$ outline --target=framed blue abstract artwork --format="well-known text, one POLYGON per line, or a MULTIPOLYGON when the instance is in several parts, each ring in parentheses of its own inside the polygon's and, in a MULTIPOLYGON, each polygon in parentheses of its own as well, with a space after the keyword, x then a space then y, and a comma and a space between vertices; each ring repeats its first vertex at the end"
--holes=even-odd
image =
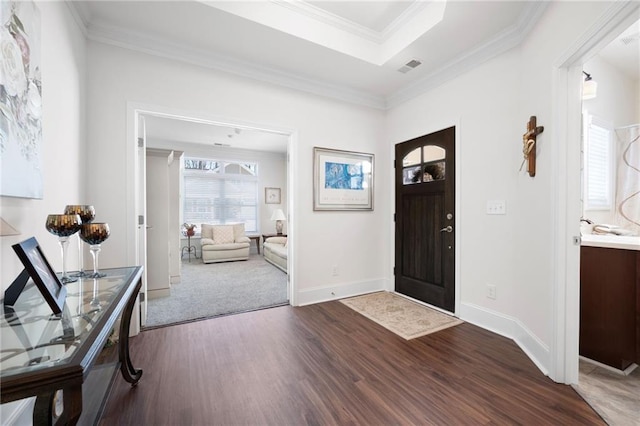
POLYGON ((363 153, 314 147, 314 210, 373 210, 373 177, 374 155, 363 153))

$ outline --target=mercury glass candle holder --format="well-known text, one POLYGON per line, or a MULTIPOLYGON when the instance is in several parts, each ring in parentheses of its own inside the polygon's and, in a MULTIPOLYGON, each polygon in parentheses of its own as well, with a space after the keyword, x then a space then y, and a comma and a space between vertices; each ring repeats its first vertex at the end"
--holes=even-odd
POLYGON ((49 232, 57 236, 61 249, 63 271, 62 273, 61 282, 64 284, 71 282, 77 281, 77 278, 72 278, 67 274, 66 263, 66 250, 69 237, 79 231, 82 222, 80 216, 77 214, 52 214, 47 217, 45 227, 49 232))
MULTIPOLYGON (((66 205, 64 214, 77 214, 80 216, 82 223, 90 223, 94 220, 95 216, 95 208, 91 205, 66 205)), ((70 276, 77 277, 83 277, 87 276, 84 270, 83 250, 82 245, 82 241, 78 233, 78 257, 79 263, 78 272, 70 276)))
POLYGON ((106 274, 100 273, 98 267, 98 259, 101 248, 101 243, 105 241, 110 235, 110 230, 107 223, 88 223, 81 226, 80 237, 83 241, 90 245, 90 249, 93 259, 93 273, 88 276, 92 278, 98 278, 106 276, 106 274))

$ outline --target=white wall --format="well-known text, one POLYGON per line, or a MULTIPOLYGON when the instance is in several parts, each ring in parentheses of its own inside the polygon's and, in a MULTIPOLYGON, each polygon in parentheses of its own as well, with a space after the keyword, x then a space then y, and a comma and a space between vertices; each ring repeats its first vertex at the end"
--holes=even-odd
POLYGON ((457 190, 460 196, 459 214, 456 224, 460 240, 459 253, 462 318, 514 338, 545 372, 549 369, 553 331, 553 296, 554 192, 552 146, 563 142, 554 133, 553 123, 555 86, 552 78, 556 61, 602 13, 607 4, 589 3, 553 2, 529 37, 518 47, 390 111, 387 117, 387 132, 390 142, 395 144, 454 124, 458 126, 459 148, 457 155, 459 178, 457 190), (531 115, 537 116, 538 124, 546 127, 538 138, 536 175, 533 179, 518 169, 522 160, 522 134, 526 132, 526 123, 531 115), (490 216, 485 213, 487 200, 506 200, 506 216, 490 216), (497 298, 493 300, 486 297, 488 284, 497 285, 497 298))
MULTIPOLYGON (((591 75, 598 85, 596 98, 585 100, 583 104, 583 109, 609 123, 615 128, 636 124, 640 122, 640 92, 639 79, 632 79, 605 61, 599 55, 584 64, 584 70, 591 75)), ((596 223, 615 224, 615 209, 605 211, 585 211, 583 215, 596 223)), ((621 161, 621 143, 614 133, 613 137, 615 150, 614 155, 617 161, 621 161)), ((614 176, 614 188, 618 179, 614 176)), ((614 172, 618 167, 614 166, 614 172)))
POLYGON ((261 123, 268 127, 291 129, 296 131, 294 155, 291 159, 296 179, 289 183, 285 199, 293 197, 295 209, 288 213, 297 220, 293 237, 294 257, 294 279, 300 292, 298 304, 343 296, 357 288, 361 290, 375 289, 387 284, 390 274, 388 225, 390 218, 388 192, 390 172, 388 152, 382 135, 384 116, 382 112, 266 84, 194 66, 98 43, 91 42, 89 50, 89 155, 102 160, 94 166, 87 180, 92 203, 105 214, 112 227, 112 236, 101 252, 101 264, 108 267, 127 263, 125 231, 133 218, 126 218, 127 180, 125 170, 127 158, 126 110, 128 101, 171 108, 201 116, 223 117, 244 122, 261 123), (374 153, 379 167, 376 171, 375 212, 312 212, 312 151, 313 145, 374 153), (340 276, 331 277, 331 266, 339 264, 340 276))
MULTIPOLYGON (((41 56, 43 120, 42 154, 44 158, 44 198, 40 200, 0 197, 1 216, 22 234, 0 238, 1 255, 0 264, 3 292, 23 268, 11 247, 16 243, 32 236, 36 237, 55 270, 61 271, 61 259, 57 238, 46 231, 44 226, 47 215, 51 213, 62 213, 67 204, 85 204, 84 170, 86 161, 84 145, 86 138, 84 122, 85 102, 86 44, 84 37, 73 20, 66 5, 60 2, 37 3, 41 16, 41 56)), ((11 424, 14 410, 6 403, 1 410, 0 424, 11 424)), ((68 269, 77 269, 77 250, 73 243, 69 250, 68 269)), ((30 411, 25 409, 29 420, 30 411)))

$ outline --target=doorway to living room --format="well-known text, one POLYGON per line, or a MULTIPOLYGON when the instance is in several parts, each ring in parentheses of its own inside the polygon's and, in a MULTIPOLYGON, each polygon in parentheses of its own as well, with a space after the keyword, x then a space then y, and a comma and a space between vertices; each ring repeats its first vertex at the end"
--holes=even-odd
POLYGON ((141 309, 141 325, 146 328, 155 327, 288 304, 290 292, 290 274, 265 261, 262 235, 275 234, 276 221, 272 220, 276 211, 284 216, 284 235, 291 234, 292 224, 287 220, 292 202, 288 189, 290 178, 288 159, 290 132, 226 121, 197 118, 186 119, 181 115, 138 109, 143 138, 145 161, 144 186, 147 216, 144 225, 147 235, 147 290, 145 296, 146 309, 141 309), (232 252, 242 253, 229 258, 226 252, 209 252, 207 242, 219 242, 220 235, 203 235, 207 224, 221 229, 242 224, 242 235, 236 235, 236 240, 211 247, 217 251, 227 243, 241 248, 232 252), (156 213, 163 210, 175 211, 170 222, 156 213), (266 199, 276 188, 278 192, 278 200, 266 199), (172 165, 179 164, 179 173, 175 176, 170 170, 172 165), (153 258, 152 250, 163 253, 159 258, 153 258), (191 235, 187 235, 189 225, 196 225, 191 235), (166 182, 166 176, 174 181, 170 184, 166 182), (161 224, 154 223, 160 216, 161 224), (205 251, 203 263, 203 242, 205 251))

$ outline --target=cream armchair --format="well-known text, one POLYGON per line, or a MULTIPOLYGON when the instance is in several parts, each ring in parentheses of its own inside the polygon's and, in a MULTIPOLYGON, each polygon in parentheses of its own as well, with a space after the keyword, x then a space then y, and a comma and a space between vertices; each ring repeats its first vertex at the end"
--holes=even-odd
POLYGON ((244 223, 230 225, 217 225, 201 224, 201 247, 202 259, 204 263, 210 263, 227 261, 248 260, 250 248, 250 240, 245 234, 244 223))

